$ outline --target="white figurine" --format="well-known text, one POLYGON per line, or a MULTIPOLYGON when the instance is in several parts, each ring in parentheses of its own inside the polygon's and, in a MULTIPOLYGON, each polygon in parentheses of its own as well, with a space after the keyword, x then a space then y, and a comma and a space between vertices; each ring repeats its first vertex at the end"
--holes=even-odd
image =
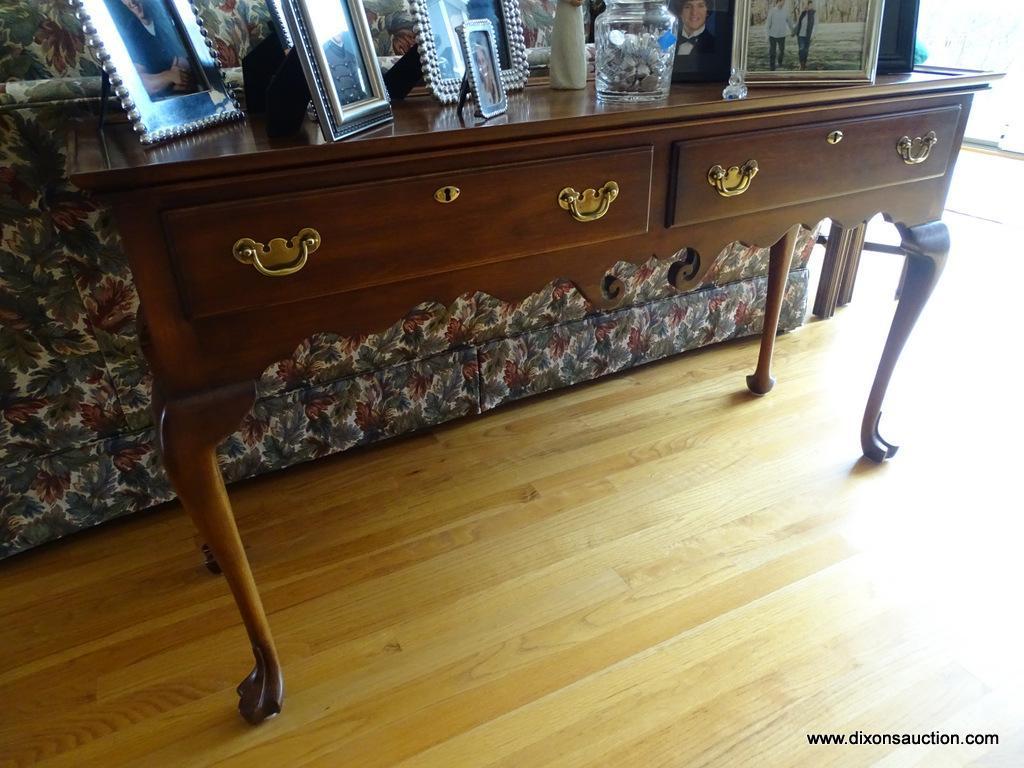
POLYGON ((550 87, 554 89, 576 90, 586 88, 587 68, 585 44, 583 0, 558 0, 555 15, 551 40, 549 64, 550 87))

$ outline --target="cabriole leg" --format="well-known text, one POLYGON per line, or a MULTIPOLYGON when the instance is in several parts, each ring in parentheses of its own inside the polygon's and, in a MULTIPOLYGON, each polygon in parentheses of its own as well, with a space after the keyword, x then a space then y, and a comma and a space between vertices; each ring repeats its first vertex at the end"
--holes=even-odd
POLYGON ((250 384, 164 402, 160 419, 160 440, 164 463, 175 490, 227 580, 247 630, 255 658, 255 668, 238 687, 240 712, 247 721, 254 724, 280 712, 283 698, 283 678, 279 659, 271 635, 268 622, 241 541, 216 457, 216 446, 237 426, 254 403, 255 387, 250 384))
POLYGON ((773 388, 775 381, 771 374, 771 368, 775 339, 777 333, 787 280, 795 246, 801 228, 797 225, 787 231, 784 237, 771 248, 764 322, 758 361, 754 374, 747 376, 746 383, 751 392, 758 395, 765 395, 773 388))
POLYGON ((902 246, 907 252, 904 285, 869 396, 862 424, 861 439, 864 455, 878 463, 895 455, 899 447, 886 442, 879 434, 881 409, 890 380, 904 345, 935 286, 944 267, 950 246, 948 229, 941 221, 913 227, 897 225, 902 239, 902 246))

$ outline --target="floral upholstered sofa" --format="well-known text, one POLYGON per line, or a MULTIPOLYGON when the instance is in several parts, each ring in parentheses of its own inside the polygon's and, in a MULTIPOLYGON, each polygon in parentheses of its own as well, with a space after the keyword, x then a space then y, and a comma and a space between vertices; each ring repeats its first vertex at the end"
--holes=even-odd
MULTIPOLYGON (((100 77, 62 0, 0 3, 0 365, 0 558, 173 498, 154 446, 148 371, 138 347, 135 319, 139 300, 108 213, 67 180, 65 145, 70 120, 96 110, 100 77)), ((228 481, 278 469, 466 415, 477 414, 526 396, 581 382, 704 345, 758 332, 762 319, 768 252, 734 245, 720 254, 703 287, 677 295, 665 284, 666 263, 621 264, 614 268, 626 286, 626 302, 615 312, 595 313, 570 283, 553 283, 513 305, 482 294, 463 296, 450 307, 422 304, 378 334, 362 338, 318 336, 263 374, 257 406, 220 450, 228 481)), ((198 0, 226 67, 234 67, 268 27, 262 0, 198 0)), ((394 56, 409 48, 412 20, 404 0, 366 0, 380 56, 394 56)), ((781 322, 786 330, 801 324, 805 313, 812 233, 801 233, 781 322)), ((544 44, 553 5, 546 0, 523 0, 529 42, 544 44)))

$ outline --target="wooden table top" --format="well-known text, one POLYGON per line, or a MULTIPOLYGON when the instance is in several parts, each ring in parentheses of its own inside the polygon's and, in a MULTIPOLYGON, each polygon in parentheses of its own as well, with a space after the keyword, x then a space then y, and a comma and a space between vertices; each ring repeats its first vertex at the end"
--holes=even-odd
POLYGON ((745 100, 726 101, 721 98, 722 83, 674 85, 667 100, 656 104, 612 105, 596 101, 592 82, 582 91, 555 91, 540 85, 509 95, 509 113, 478 125, 461 121, 455 106, 443 106, 427 95, 393 103, 395 122, 340 142, 325 142, 316 124, 307 121, 293 137, 268 139, 261 116, 251 116, 241 121, 153 147, 144 147, 126 122, 109 124, 100 136, 93 121, 82 121, 72 133, 69 155, 72 180, 82 188, 108 192, 223 176, 239 172, 267 171, 391 155, 396 153, 442 151, 558 135, 564 139, 566 132, 641 127, 683 120, 724 118, 787 108, 807 109, 839 103, 959 90, 979 90, 999 76, 988 72, 922 71, 909 74, 879 77, 875 84, 815 87, 754 86, 745 100))

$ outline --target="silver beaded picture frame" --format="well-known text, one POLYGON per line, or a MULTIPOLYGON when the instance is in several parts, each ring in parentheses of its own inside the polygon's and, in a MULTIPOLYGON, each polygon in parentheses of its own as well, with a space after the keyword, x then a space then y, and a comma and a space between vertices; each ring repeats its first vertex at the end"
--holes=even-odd
POLYGON ((245 117, 234 94, 227 85, 212 41, 203 23, 198 7, 187 0, 70 0, 70 4, 82 26, 86 43, 109 80, 113 94, 119 101, 144 146, 155 144, 245 117), (169 58, 171 63, 167 69, 161 69, 169 58))
POLYGON ((380 126, 393 120, 390 99, 374 49, 370 29, 361 0, 283 0, 285 19, 310 91, 312 103, 324 138, 329 141, 336 141, 366 130, 380 126))
POLYGON ((507 112, 507 97, 500 75, 500 61, 497 53, 496 38, 492 22, 486 19, 466 20, 459 28, 460 45, 468 71, 468 88, 473 102, 474 114, 485 120, 507 112))
POLYGON ((454 103, 458 101, 461 86, 466 69, 458 29, 466 21, 477 19, 489 19, 495 32, 495 39, 501 66, 501 81, 506 92, 523 89, 528 78, 530 67, 524 40, 522 17, 518 0, 409 0, 424 82, 436 98, 443 103, 454 103))

